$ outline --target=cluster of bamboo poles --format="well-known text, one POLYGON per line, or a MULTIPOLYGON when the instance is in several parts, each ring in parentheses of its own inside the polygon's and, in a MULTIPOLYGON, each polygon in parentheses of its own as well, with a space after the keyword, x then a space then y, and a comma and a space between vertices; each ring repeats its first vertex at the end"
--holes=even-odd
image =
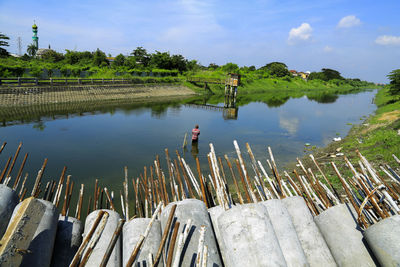
MULTIPOLYGON (((330 207, 348 200, 351 204, 357 214, 357 219, 360 226, 364 229, 381 220, 400 213, 400 177, 398 173, 387 164, 380 166, 381 174, 385 174, 385 176, 381 176, 378 171, 374 168, 362 154, 357 150, 356 152, 359 158, 358 167, 355 167, 345 155, 343 158, 346 166, 350 171, 351 175, 346 179, 339 170, 334 162, 329 162, 339 180, 345 193, 345 196, 340 196, 334 188, 312 155, 310 157, 318 170, 321 177, 326 181, 326 185, 319 181, 318 176, 314 174, 310 168, 306 170, 299 159, 298 162, 303 174, 299 175, 294 169, 294 173, 301 187, 296 189, 305 199, 312 213, 316 215, 330 207)), ((396 162, 400 165, 400 161, 394 154, 393 156, 396 162)), ((289 179, 289 175, 285 173, 289 179)))
MULTIPOLYGON (((207 156, 209 168, 208 175, 201 169, 199 159, 196 157, 196 172, 191 168, 176 149, 176 159, 172 160, 167 149, 165 149, 165 156, 167 171, 162 170, 158 154, 152 166, 144 166, 142 174, 131 180, 134 194, 134 212, 130 207, 128 169, 124 167, 123 189, 120 193, 120 201, 123 218, 127 220, 137 217, 151 217, 160 202, 165 206, 172 202, 190 198, 201 199, 209 209, 219 204, 226 210, 232 207, 237 202, 241 204, 262 201, 275 198, 279 199, 296 195, 303 197, 312 213, 317 215, 330 207, 348 200, 359 215, 358 219, 361 226, 365 228, 374 223, 391 215, 399 213, 400 179, 399 174, 388 165, 380 166, 381 173, 387 175, 387 180, 381 176, 365 158, 357 151, 359 159, 357 170, 344 155, 344 162, 353 175, 345 179, 334 162, 330 163, 346 194, 342 197, 332 184, 316 159, 310 155, 316 174, 311 167, 306 168, 301 161, 297 159, 300 170, 295 170, 290 174, 284 170, 282 176, 278 170, 271 148, 267 148, 269 156, 265 164, 272 175, 268 175, 262 161, 256 159, 249 144, 245 143, 249 159, 246 163, 236 140, 233 142, 237 158, 230 158, 225 154, 223 158, 216 155, 213 144, 210 144, 210 151, 207 156), (233 191, 228 185, 229 177, 233 182, 233 191)), ((62 209, 62 215, 68 215, 74 183, 68 175, 64 186, 66 167, 62 170, 58 183, 54 180, 47 183, 43 192, 41 188, 41 180, 47 164, 46 158, 37 175, 31 196, 38 197, 42 192, 42 199, 52 201, 58 208, 60 204, 61 194, 64 187, 64 198, 62 209)), ((94 210, 106 208, 116 211, 114 192, 100 186, 96 178, 93 195, 89 195, 87 214, 94 210)), ((0 175, 0 183, 9 184, 11 180, 11 174, 23 143, 20 143, 13 157, 9 157, 0 175)), ((84 184, 81 184, 78 201, 75 212, 75 217, 80 220, 83 204, 84 184)), ((20 167, 12 188, 17 191, 28 154, 26 153, 20 167)), ((19 192, 20 201, 24 200, 27 190, 25 183, 29 174, 26 174, 19 192)), ((400 164, 400 160, 393 154, 395 161, 400 164)), ((0 154, 6 145, 4 142, 0 149, 0 154)))
MULTIPOLYGON (((66 216, 69 214, 69 208, 73 191, 74 185, 70 175, 67 176, 65 187, 64 186, 65 176, 67 168, 65 166, 63 169, 60 177, 58 183, 53 180, 48 182, 43 190, 41 189, 42 185, 42 178, 47 165, 47 158, 46 158, 37 174, 33 188, 30 196, 38 198, 40 195, 42 199, 52 202, 56 207, 60 206, 62 197, 63 199, 63 204, 61 208, 61 215, 66 216), (61 195, 64 187, 64 197, 61 195)), ((20 184, 23 171, 25 165, 29 154, 26 153, 21 164, 12 187, 10 183, 12 179, 11 174, 22 147, 22 143, 21 141, 13 157, 10 156, 0 174, 0 183, 10 187, 17 192, 18 188, 20 184)), ((82 184, 79 193, 79 198, 75 213, 75 217, 79 220, 81 217, 83 198, 84 184, 82 184)), ((26 196, 27 191, 26 182, 29 176, 26 172, 21 187, 18 194, 21 202, 26 196)), ((4 142, 0 148, 0 155, 7 143, 4 142)))

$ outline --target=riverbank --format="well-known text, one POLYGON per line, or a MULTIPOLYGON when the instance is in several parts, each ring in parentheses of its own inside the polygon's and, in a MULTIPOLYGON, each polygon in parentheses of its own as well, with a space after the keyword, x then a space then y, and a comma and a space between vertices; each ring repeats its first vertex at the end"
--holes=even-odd
MULTIPOLYGON (((311 152, 324 168, 329 176, 328 177, 337 189, 341 188, 340 182, 333 170, 329 164, 332 162, 338 163, 338 167, 347 177, 351 176, 351 172, 344 163, 343 158, 343 154, 353 163, 358 162, 357 150, 371 162, 374 167, 378 170, 380 165, 387 164, 393 168, 399 166, 392 155, 400 156, 400 98, 392 96, 388 93, 388 88, 386 87, 378 91, 374 101, 377 106, 375 114, 371 115, 358 125, 354 125, 347 136, 341 140, 336 142, 335 141, 324 147, 311 152)), ((313 165, 309 156, 304 156, 302 160, 306 165, 313 165)), ((294 163, 287 165, 287 169, 293 169, 294 163)))
POLYGON ((113 85, 92 85, 70 86, 58 86, 56 87, 42 86, 2 88, 0 92, 0 106, 5 107, 10 107, 39 104, 62 103, 95 101, 112 100, 125 100, 129 99, 133 101, 139 101, 148 100, 152 98, 158 98, 182 96, 191 96, 196 94, 195 92, 186 87, 179 84, 151 85, 136 85, 117 84, 113 85))

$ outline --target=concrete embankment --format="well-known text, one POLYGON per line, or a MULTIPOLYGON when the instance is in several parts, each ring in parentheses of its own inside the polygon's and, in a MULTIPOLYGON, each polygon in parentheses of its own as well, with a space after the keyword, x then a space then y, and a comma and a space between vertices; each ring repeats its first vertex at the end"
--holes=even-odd
POLYGON ((106 100, 131 99, 141 100, 153 97, 189 96, 195 94, 192 90, 179 84, 138 85, 116 84, 110 85, 94 85, 56 86, 52 87, 48 86, 18 87, 0 87, 0 106, 18 106, 38 104, 58 103, 79 102, 85 101, 106 100))

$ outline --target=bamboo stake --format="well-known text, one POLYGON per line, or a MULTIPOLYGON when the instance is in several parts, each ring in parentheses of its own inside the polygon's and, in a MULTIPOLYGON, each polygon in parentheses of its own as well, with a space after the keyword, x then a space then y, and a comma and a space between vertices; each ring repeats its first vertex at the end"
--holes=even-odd
POLYGON ((94 193, 93 198, 93 210, 96 210, 98 208, 97 203, 98 186, 98 179, 95 179, 94 193))
POLYGON ((8 143, 4 142, 0 149, 0 155, 6 145, 8 143))
POLYGON ((169 234, 172 223, 177 205, 175 203, 171 208, 167 222, 164 230, 160 244, 155 258, 154 261, 154 267, 158 267, 157 266, 161 257, 162 252, 167 239, 168 234, 169 234))
POLYGON ((5 177, 9 177, 12 171, 15 164, 16 160, 18 157, 20 150, 22 146, 22 142, 20 142, 18 147, 15 153, 10 167, 5 177))
POLYGON ((87 235, 85 237, 79 248, 75 254, 73 259, 70 264, 69 267, 76 267, 81 257, 83 252, 91 238, 101 220, 102 220, 103 216, 106 212, 102 210, 97 214, 97 216, 87 235))
POLYGON ((205 191, 204 182, 202 178, 202 176, 200 164, 198 157, 196 157, 196 162, 199 178, 200 183, 201 187, 202 197, 205 204, 207 208, 210 208, 207 199, 205 191))
POLYGON ((16 190, 19 184, 20 178, 22 174, 23 169, 25 165, 28 155, 28 153, 26 153, 24 157, 23 161, 18 172, 17 177, 15 181, 13 186, 13 190, 16 190))
POLYGON ((62 209, 62 216, 65 216, 66 214, 67 204, 67 200, 69 191, 69 187, 71 175, 68 175, 67 177, 66 188, 64 197, 64 201, 62 209))
POLYGON ((182 148, 185 148, 187 145, 187 131, 185 134, 183 143, 182 148))
POLYGON ((202 263, 201 267, 205 267, 207 266, 208 258, 208 246, 206 245, 204 245, 203 252, 203 256, 202 263))
POLYGON ((51 182, 49 182, 51 181, 47 182, 45 189, 44 194, 42 199, 45 200, 46 200, 47 196, 48 195, 51 182))
POLYGON ((171 267, 171 263, 172 263, 174 249, 176 240, 177 234, 179 227, 180 223, 178 222, 176 222, 174 228, 171 239, 170 244, 170 245, 167 258, 167 262, 166 266, 169 267, 171 267))
POLYGON ((179 165, 181 168, 185 182, 188 188, 189 192, 191 198, 195 198, 195 196, 193 192, 191 184, 188 178, 186 173, 182 162, 181 159, 180 155, 179 154, 177 150, 176 152, 178 159, 179 165))
POLYGON ((106 212, 102 218, 101 222, 100 223, 96 229, 96 231, 91 239, 89 245, 88 243, 88 248, 84 254, 81 261, 79 265, 79 267, 81 267, 85 266, 93 250, 101 236, 104 230, 106 224, 108 220, 109 215, 110 214, 106 212))
POLYGON ((91 211, 91 206, 92 196, 89 196, 88 205, 86 217, 88 216, 91 211))
POLYGON ((144 234, 140 236, 138 241, 133 250, 126 265, 126 267, 131 267, 135 261, 138 254, 145 240, 149 234, 152 226, 163 204, 164 203, 160 202, 155 211, 146 229, 144 234))
POLYGON ((319 214, 319 213, 313 202, 311 197, 308 192, 301 178, 298 174, 296 170, 293 170, 293 171, 303 190, 303 192, 306 196, 305 200, 306 200, 311 208, 311 209, 315 216, 319 214))
POLYGON ((9 157, 7 162, 1 174, 0 179, 0 183, 2 183, 4 177, 9 165, 12 158, 13 157, 9 157))
POLYGON ((19 202, 22 202, 24 198, 27 191, 27 188, 24 188, 24 190, 19 200, 19 202))
POLYGON ((236 166, 239 173, 240 179, 241 177, 242 187, 243 185, 244 190, 248 203, 251 203, 252 202, 249 194, 247 185, 245 181, 241 170, 239 161, 236 158, 235 160, 236 166))
POLYGON ((104 187, 104 191, 106 194, 108 200, 111 206, 111 210, 115 211, 115 207, 111 198, 108 192, 108 191, 107 187, 104 187))
POLYGON ((55 197, 53 201, 53 203, 57 208, 59 204, 59 195, 61 194, 62 186, 63 182, 64 184, 65 175, 67 168, 68 167, 64 166, 60 177, 56 192, 55 197))
MULTIPOLYGON (((192 223, 191 219, 188 219, 188 220, 185 226, 184 225, 184 230, 179 235, 176 253, 175 254, 174 261, 172 265, 174 267, 178 267, 179 265, 183 249, 186 242, 187 237, 189 233, 189 231, 191 227, 191 223, 192 223)), ((168 255, 170 255, 170 253, 174 251, 175 247, 176 246, 171 244, 169 247, 168 251, 168 255)))
POLYGON ((20 198, 21 196, 21 195, 25 188, 25 184, 28 177, 28 173, 26 173, 21 187, 20 191, 18 195, 19 195, 20 198))
POLYGON ((273 183, 272 179, 269 177, 262 164, 259 160, 258 163, 263 174, 267 180, 274 193, 276 198, 280 199, 281 198, 279 193, 277 192, 274 184, 273 183))
POLYGON ((202 262, 204 249, 204 238, 206 230, 206 229, 205 225, 202 225, 199 230, 200 234, 198 248, 196 260, 196 266, 200 267, 202 262))
POLYGON ((116 243, 120 235, 124 225, 125 221, 124 219, 120 219, 118 222, 118 224, 115 231, 114 232, 110 242, 107 248, 104 256, 100 265, 100 267, 104 267, 106 266, 111 255, 114 249, 116 243))
POLYGON ((237 193, 240 204, 244 204, 243 198, 240 191, 235 175, 231 164, 229 159, 227 155, 225 153, 224 157, 227 163, 229 169, 235 186, 236 192, 237 193))
POLYGON ((79 220, 80 220, 81 216, 82 205, 83 201, 84 189, 84 184, 81 184, 80 192, 79 195, 79 199, 76 211, 75 217, 79 220))
POLYGON ((47 164, 47 158, 45 158, 44 162, 41 169, 38 173, 37 177, 35 181, 35 184, 32 191, 31 196, 35 196, 34 197, 39 193, 39 187, 41 179, 43 175, 43 173, 47 164))
POLYGON ((250 180, 248 176, 246 168, 242 157, 240 149, 236 140, 233 141, 233 142, 238 158, 239 162, 243 172, 243 176, 245 177, 246 185, 247 187, 253 202, 256 203, 258 202, 256 197, 253 191, 250 180))
POLYGON ((56 181, 52 181, 51 189, 48 196, 46 200, 51 202, 51 200, 53 197, 55 189, 57 184, 56 185, 56 181))
MULTIPOLYGON (((128 168, 126 165, 124 168, 124 175, 125 173, 124 180, 125 180, 124 187, 125 205, 125 210, 126 220, 129 220, 130 216, 129 215, 129 200, 128 191, 129 193, 128 186, 128 168)), ((146 174, 146 169, 145 172, 146 174)))

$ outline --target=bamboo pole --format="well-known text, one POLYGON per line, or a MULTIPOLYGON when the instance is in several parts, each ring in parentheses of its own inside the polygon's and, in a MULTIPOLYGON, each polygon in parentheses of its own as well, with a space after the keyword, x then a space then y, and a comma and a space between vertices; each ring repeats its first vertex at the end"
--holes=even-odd
POLYGON ((4 182, 3 181, 3 179, 8 168, 11 160, 12 158, 13 157, 9 157, 3 170, 0 176, 0 183, 4 182))
POLYGON ((47 164, 47 158, 45 158, 45 159, 40 171, 39 171, 32 191, 31 196, 36 197, 39 193, 40 182, 43 175, 43 173, 47 164))
POLYGON ((89 245, 88 243, 88 248, 85 252, 79 265, 79 267, 82 267, 86 265, 87 261, 88 260, 103 232, 106 224, 108 220, 109 214, 110 213, 105 212, 104 216, 102 217, 101 221, 96 229, 96 231, 91 239, 89 245))
POLYGON ((81 184, 81 187, 79 195, 79 199, 77 208, 75 217, 79 220, 80 220, 81 216, 82 205, 83 201, 84 189, 84 184, 81 184))
POLYGON ((84 250, 86 247, 92 236, 101 220, 102 220, 103 216, 106 212, 102 210, 97 214, 97 216, 87 235, 86 235, 84 239, 74 256, 69 266, 69 267, 73 267, 77 266, 84 250))
POLYGON ((253 191, 250 180, 248 176, 247 170, 244 163, 241 153, 240 149, 236 140, 234 140, 233 143, 237 154, 241 169, 242 169, 243 175, 246 180, 245 181, 252 200, 252 202, 256 203, 258 202, 256 197, 253 191))
POLYGON ((55 197, 53 201, 53 203, 57 208, 59 204, 59 195, 61 194, 62 186, 63 182, 64 184, 65 175, 67 168, 68 167, 64 166, 62 172, 60 176, 59 181, 56 192, 55 197))
POLYGON ((21 187, 20 191, 18 195, 19 195, 20 198, 21 196, 21 195, 24 190, 25 188, 26 190, 25 185, 26 181, 28 177, 28 173, 26 173, 21 187))
POLYGON ((118 224, 115 231, 114 232, 110 242, 107 248, 101 263, 100 266, 100 267, 104 267, 106 266, 114 248, 117 241, 120 235, 124 225, 125 221, 124 219, 120 219, 118 222, 118 224))
POLYGON ((0 155, 1 153, 5 147, 7 143, 5 141, 0 148, 0 155))
POLYGON ((158 267, 157 266, 161 257, 162 252, 166 242, 172 223, 177 205, 175 203, 171 208, 167 222, 164 230, 160 244, 155 258, 154 261, 154 267, 158 267))
POLYGON ((202 176, 200 164, 198 157, 196 157, 196 161, 197 169, 199 177, 200 185, 201 186, 202 198, 207 208, 210 208, 207 199, 205 191, 204 182, 202 178, 202 176))
POLYGON ((10 167, 5 177, 7 177, 5 178, 9 177, 12 171, 15 164, 16 160, 18 157, 20 150, 22 146, 22 142, 20 142, 18 147, 15 153, 10 167))
POLYGON ((66 188, 64 197, 64 201, 62 209, 62 216, 65 216, 66 214, 67 204, 67 200, 69 191, 69 187, 71 175, 68 175, 67 177, 66 188))
POLYGON ((244 204, 243 198, 241 194, 240 189, 237 182, 232 166, 229 159, 227 155, 225 153, 224 157, 227 163, 229 169, 235 186, 236 192, 238 196, 239 202, 240 204, 244 204))
POLYGON ((150 232, 152 225, 154 222, 163 204, 164 203, 160 202, 152 216, 152 217, 146 229, 144 234, 140 236, 138 241, 133 250, 126 265, 126 267, 131 267, 135 261, 138 254, 142 246, 150 232))
POLYGON ((179 227, 180 223, 178 222, 176 222, 173 231, 172 236, 170 242, 170 246, 168 251, 167 262, 166 266, 169 267, 171 267, 171 263, 172 263, 174 249, 176 240, 177 234, 179 227))
POLYGON ((129 193, 128 186, 128 168, 126 165, 124 168, 124 188, 125 206, 125 210, 126 220, 129 220, 130 216, 129 215, 129 200, 128 191, 129 193))
POLYGON ((22 174, 23 169, 25 165, 28 155, 28 153, 26 153, 24 157, 23 161, 19 169, 16 180, 15 181, 13 186, 13 190, 16 190, 19 184, 20 178, 22 174))
POLYGON ((111 198, 108 192, 108 191, 107 187, 104 187, 104 191, 106 194, 108 200, 111 206, 111 210, 115 211, 115 207, 111 198))

